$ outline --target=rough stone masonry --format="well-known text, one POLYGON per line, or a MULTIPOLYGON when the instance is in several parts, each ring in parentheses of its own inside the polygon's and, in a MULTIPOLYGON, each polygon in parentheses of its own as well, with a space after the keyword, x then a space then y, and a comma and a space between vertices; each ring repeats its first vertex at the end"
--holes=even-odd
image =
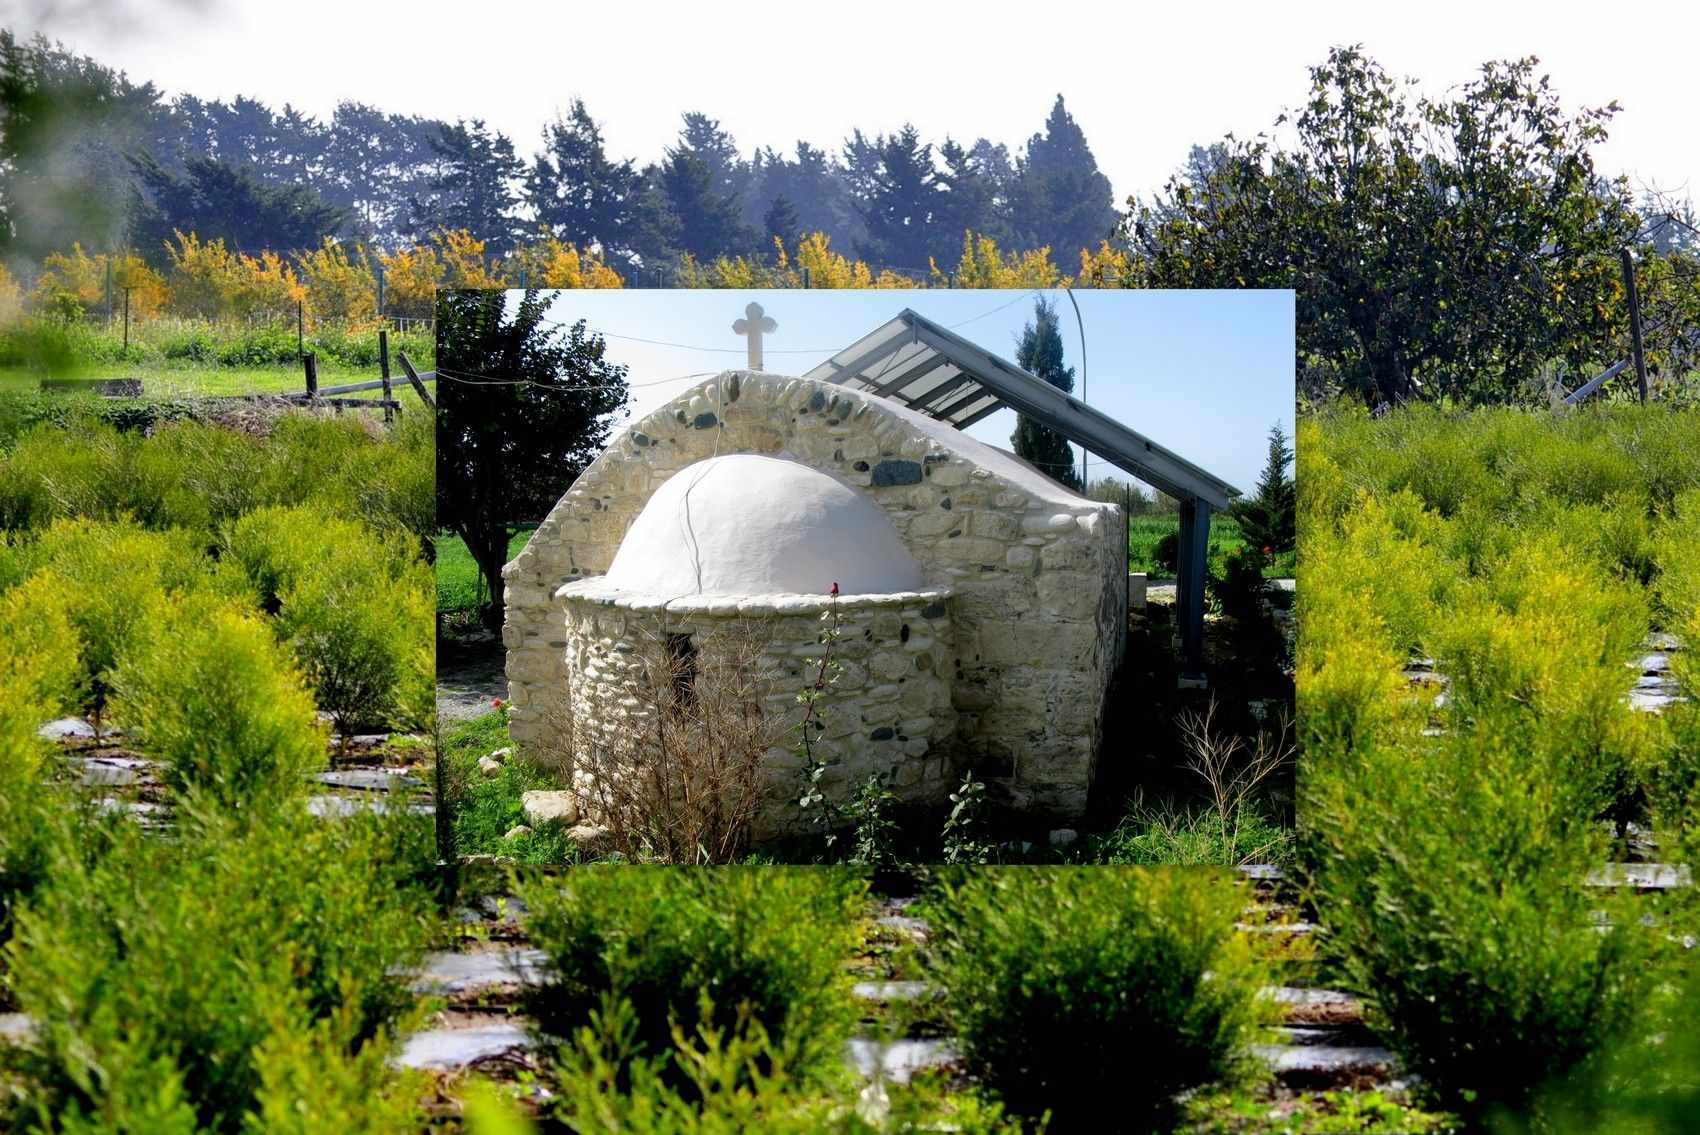
MULTIPOLYGON (((647 601, 600 585, 636 518, 660 487, 681 471, 724 454, 758 454, 797 463, 853 489, 879 507, 923 576, 919 589, 843 599, 845 675, 827 695, 829 757, 844 787, 872 768, 887 772, 907 798, 940 800, 969 768, 1016 807, 1063 820, 1082 815, 1097 763, 1107 688, 1124 644, 1126 555, 1118 506, 1082 498, 1005 452, 876 395, 769 373, 732 370, 706 382, 624 429, 555 506, 523 551, 506 568, 505 631, 513 739, 545 751, 558 744, 566 715, 579 713, 585 728, 605 727, 622 694, 613 657, 631 653, 635 633, 699 634, 745 619, 763 622, 772 658, 789 660, 768 702, 770 712, 801 714, 793 700, 819 629, 822 595, 665 596, 647 601), (601 682, 609 674, 609 689, 572 689, 601 682)), ((755 516, 761 498, 733 504, 755 516)), ((737 525, 735 516, 698 521, 737 525)))

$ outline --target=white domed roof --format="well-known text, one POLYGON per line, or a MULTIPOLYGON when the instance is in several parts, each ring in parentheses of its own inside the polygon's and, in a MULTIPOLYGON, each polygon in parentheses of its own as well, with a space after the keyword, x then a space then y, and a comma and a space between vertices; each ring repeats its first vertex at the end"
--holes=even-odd
POLYGON ((608 585, 669 596, 714 595, 825 594, 836 581, 842 595, 916 591, 922 584, 921 571, 880 506, 856 490, 796 461, 741 453, 708 459, 680 470, 655 491, 629 529, 605 577, 608 585))

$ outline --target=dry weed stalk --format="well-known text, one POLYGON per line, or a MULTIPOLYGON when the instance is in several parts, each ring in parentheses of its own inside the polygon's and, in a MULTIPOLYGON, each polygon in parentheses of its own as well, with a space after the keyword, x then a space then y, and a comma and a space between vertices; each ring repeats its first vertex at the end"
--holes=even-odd
POLYGON ((646 646, 643 687, 630 693, 642 708, 624 707, 614 728, 581 728, 574 781, 583 809, 608 831, 609 846, 630 858, 681 864, 731 863, 747 849, 761 794, 760 770, 764 757, 782 739, 785 725, 762 712, 765 689, 760 662, 765 643, 750 626, 719 631, 699 645, 682 637, 652 633, 646 646))
POLYGON ((1249 745, 1243 736, 1219 731, 1215 724, 1216 700, 1212 698, 1203 713, 1188 710, 1177 718, 1183 743, 1191 754, 1184 767, 1205 781, 1224 831, 1237 842, 1241 816, 1261 783, 1294 758, 1297 748, 1291 739, 1290 723, 1283 714, 1274 733, 1262 732, 1249 745))

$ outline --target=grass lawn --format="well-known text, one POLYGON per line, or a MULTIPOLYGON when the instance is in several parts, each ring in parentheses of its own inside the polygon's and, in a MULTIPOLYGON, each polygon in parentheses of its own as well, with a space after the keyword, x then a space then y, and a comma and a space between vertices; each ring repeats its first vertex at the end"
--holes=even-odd
MULTIPOLYGON (((440 612, 473 612, 487 595, 475 562, 461 539, 445 530, 436 541, 437 605, 440 612)), ((507 558, 511 561, 525 546, 538 525, 530 524, 521 527, 510 539, 507 558)))
POLYGON ((493 711, 460 724, 444 734, 441 755, 453 787, 455 848, 458 855, 491 854, 510 856, 526 864, 552 864, 576 861, 578 853, 563 824, 556 821, 507 839, 507 833, 518 826, 527 826, 522 803, 523 793, 536 789, 559 789, 559 780, 529 762, 518 750, 507 757, 499 774, 486 776, 478 766, 479 759, 503 748, 510 748, 505 711, 493 711))
MULTIPOLYGON (((1132 516, 1129 525, 1129 572, 1146 572, 1153 577, 1167 577, 1173 573, 1157 565, 1156 548, 1164 536, 1179 532, 1179 516, 1174 514, 1132 516)), ((1245 539, 1236 520, 1228 516, 1212 514, 1209 542, 1209 574, 1220 579, 1225 572, 1225 560, 1228 555, 1245 546, 1245 539)), ((1290 578, 1294 575, 1295 553, 1287 552, 1272 557, 1264 573, 1266 578, 1290 578)))
MULTIPOLYGON (((201 320, 162 319, 132 326, 127 348, 121 328, 95 323, 60 324, 34 320, 0 330, 0 392, 35 392, 42 377, 77 379, 137 378, 141 380, 147 398, 180 398, 303 391, 305 380, 294 328, 201 320)), ((378 379, 376 329, 349 329, 327 325, 304 337, 302 346, 315 355, 320 388, 378 379)), ((420 371, 434 368, 434 339, 429 332, 417 330, 389 335, 395 398, 407 409, 423 410, 423 404, 409 384, 396 356, 403 351, 420 371)), ((364 399, 381 398, 381 389, 340 396, 364 399)))

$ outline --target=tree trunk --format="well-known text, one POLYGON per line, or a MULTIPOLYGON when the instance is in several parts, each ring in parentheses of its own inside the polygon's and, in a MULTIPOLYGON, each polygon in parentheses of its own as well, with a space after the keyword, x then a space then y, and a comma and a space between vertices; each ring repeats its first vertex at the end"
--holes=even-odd
POLYGON ((504 524, 490 530, 470 525, 457 530, 479 569, 480 574, 489 589, 490 603, 479 611, 479 618, 485 628, 499 634, 504 618, 504 589, 501 571, 505 565, 509 534, 504 524))
POLYGON ((501 552, 491 556, 478 556, 478 563, 489 589, 490 603, 480 611, 480 618, 485 628, 499 635, 502 628, 505 610, 504 597, 504 583, 501 573, 505 563, 505 557, 501 552))

